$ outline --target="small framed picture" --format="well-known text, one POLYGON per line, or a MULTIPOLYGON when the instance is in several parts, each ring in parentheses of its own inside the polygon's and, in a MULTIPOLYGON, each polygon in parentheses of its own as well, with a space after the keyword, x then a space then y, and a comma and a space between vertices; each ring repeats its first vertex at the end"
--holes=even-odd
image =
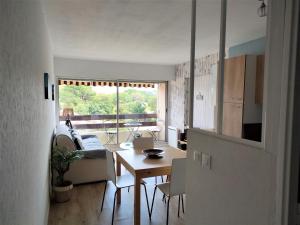
POLYGON ((44 73, 44 95, 45 99, 49 99, 48 83, 49 76, 48 73, 44 73))
POLYGON ((54 84, 51 85, 52 95, 52 101, 56 100, 55 99, 55 88, 54 84))

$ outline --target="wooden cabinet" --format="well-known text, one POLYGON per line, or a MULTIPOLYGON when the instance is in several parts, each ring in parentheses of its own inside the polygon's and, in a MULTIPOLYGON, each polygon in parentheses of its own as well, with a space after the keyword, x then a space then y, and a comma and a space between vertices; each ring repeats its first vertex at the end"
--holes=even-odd
POLYGON ((223 122, 224 120, 223 127, 223 134, 226 135, 236 137, 241 137, 242 128, 243 108, 243 104, 239 103, 234 103, 224 102, 223 107, 223 122))
POLYGON ((263 77, 263 56, 248 55, 225 59, 224 76, 224 85, 223 108, 223 124, 222 128, 223 134, 230 136, 241 138, 243 137, 243 125, 248 124, 261 123, 262 119, 262 109, 263 77))
POLYGON ((236 102, 243 103, 245 75, 246 56, 240 56, 238 57, 231 58, 225 60, 224 74, 224 102, 236 102))

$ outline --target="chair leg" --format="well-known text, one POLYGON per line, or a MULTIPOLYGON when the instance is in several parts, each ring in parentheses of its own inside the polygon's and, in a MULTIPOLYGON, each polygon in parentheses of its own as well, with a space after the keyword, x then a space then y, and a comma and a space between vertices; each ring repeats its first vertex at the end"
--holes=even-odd
POLYGON ((150 217, 150 219, 152 215, 154 202, 157 188, 157 186, 155 186, 153 196, 152 203, 151 204, 150 217))
POLYGON ((116 195, 119 190, 118 188, 115 192, 114 197, 113 209, 112 216, 111 225, 113 225, 114 221, 114 217, 115 207, 116 195))
POLYGON ((103 196, 101 207, 101 213, 103 209, 103 206, 105 198, 106 191, 107 185, 107 181, 105 181, 105 184, 103 196))
POLYGON ((182 206, 182 211, 184 215, 184 204, 183 193, 181 196, 182 206))
POLYGON ((164 181, 164 177, 162 175, 161 178, 162 184, 164 181))
POLYGON ((169 205, 171 196, 170 198, 169 196, 167 203, 167 214, 166 225, 168 225, 169 219, 169 205))
POLYGON ((148 198, 147 189, 145 184, 142 184, 144 187, 146 199, 148 213, 150 221, 151 221, 151 214, 149 204, 148 198))
POLYGON ((180 203, 181 197, 181 195, 178 195, 178 217, 180 217, 180 207, 181 201, 180 203))

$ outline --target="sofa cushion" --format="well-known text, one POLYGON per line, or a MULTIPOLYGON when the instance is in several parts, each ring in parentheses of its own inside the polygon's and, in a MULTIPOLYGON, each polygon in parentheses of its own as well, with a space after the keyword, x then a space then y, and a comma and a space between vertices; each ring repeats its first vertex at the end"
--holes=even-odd
POLYGON ((59 125, 56 130, 56 134, 54 139, 53 146, 58 145, 63 146, 72 151, 73 150, 82 150, 84 154, 84 158, 92 159, 101 158, 106 158, 105 148, 100 142, 96 135, 80 135, 77 130, 72 130, 68 127, 65 125, 59 125), (71 135, 71 131, 72 133, 74 135, 71 135))
POLYGON ((55 134, 56 136, 61 135, 65 135, 69 137, 71 140, 72 138, 72 134, 71 136, 70 128, 67 126, 62 124, 62 125, 57 126, 56 130, 56 134, 55 134))
POLYGON ((82 143, 83 149, 87 149, 92 150, 102 149, 102 150, 106 148, 100 143, 98 138, 95 136, 96 137, 91 137, 82 139, 82 143))
POLYGON ((70 151, 76 150, 76 147, 73 140, 68 127, 65 125, 58 125, 56 129, 56 133, 53 142, 53 146, 63 146, 69 150, 70 151))
POLYGON ((106 158, 106 148, 102 145, 96 135, 83 135, 82 137, 82 141, 84 156, 86 158, 106 158))
POLYGON ((76 138, 73 140, 77 150, 82 150, 81 144, 80 144, 78 139, 76 138))
POLYGON ((74 134, 73 136, 73 140, 76 146, 77 150, 82 150, 86 148, 84 147, 82 139, 80 135, 78 134, 74 134))

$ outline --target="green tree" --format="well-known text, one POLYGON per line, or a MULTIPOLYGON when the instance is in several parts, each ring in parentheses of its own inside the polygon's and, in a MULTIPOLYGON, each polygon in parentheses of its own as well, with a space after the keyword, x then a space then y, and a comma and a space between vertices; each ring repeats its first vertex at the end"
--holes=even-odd
POLYGON ((91 87, 87 86, 60 86, 60 93, 59 97, 60 107, 63 108, 73 108, 76 113, 81 114, 88 114, 88 107, 87 107, 90 102, 93 101, 96 96, 96 94, 92 89, 91 87))
MULTIPOLYGON (((93 90, 91 86, 60 86, 59 89, 60 93, 59 98, 60 108, 73 108, 75 113, 81 115, 106 114, 116 114, 117 112, 116 107, 117 103, 116 94, 112 93, 104 94, 105 93, 98 94, 93 90)), ((157 97, 156 91, 150 92, 131 88, 119 93, 120 109, 120 114, 145 113, 152 113, 156 112, 157 104, 157 97)))

